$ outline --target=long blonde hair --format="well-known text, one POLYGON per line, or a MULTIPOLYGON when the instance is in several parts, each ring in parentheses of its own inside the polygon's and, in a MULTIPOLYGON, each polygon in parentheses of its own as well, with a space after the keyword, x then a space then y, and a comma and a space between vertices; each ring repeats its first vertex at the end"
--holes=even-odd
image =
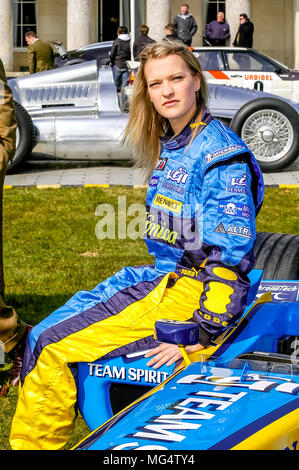
MULTIPOLYGON (((123 143, 127 142, 132 148, 136 167, 141 167, 145 174, 146 178, 150 176, 156 165, 160 154, 160 142, 159 137, 163 136, 168 126, 168 120, 159 114, 156 110, 149 97, 144 71, 145 64, 150 59, 163 58, 173 54, 178 55, 185 61, 194 74, 199 74, 200 78, 201 86, 198 92, 196 92, 197 104, 197 109, 199 113, 207 103, 208 99, 208 87, 199 62, 191 51, 184 44, 174 41, 164 41, 160 43, 154 43, 143 49, 139 56, 140 60, 140 64, 137 76, 134 83, 134 89, 130 109, 130 113, 128 123, 125 129, 123 143)), ((198 130, 197 126, 194 129, 194 137, 198 130)))

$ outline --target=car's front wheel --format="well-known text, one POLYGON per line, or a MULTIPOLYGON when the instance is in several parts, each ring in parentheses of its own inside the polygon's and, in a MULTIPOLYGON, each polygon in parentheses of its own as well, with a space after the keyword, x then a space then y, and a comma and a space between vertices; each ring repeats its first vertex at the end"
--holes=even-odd
POLYGON ((237 133, 244 141, 253 153, 258 161, 261 168, 264 172, 281 170, 295 161, 299 153, 299 116, 296 110, 287 103, 279 99, 265 98, 258 98, 243 105, 235 115, 231 122, 230 128, 237 133))
POLYGON ((18 103, 14 101, 14 104, 17 121, 16 140, 16 151, 13 160, 8 162, 7 169, 7 173, 13 169, 26 157, 30 156, 35 143, 35 135, 34 128, 31 117, 25 109, 18 103))

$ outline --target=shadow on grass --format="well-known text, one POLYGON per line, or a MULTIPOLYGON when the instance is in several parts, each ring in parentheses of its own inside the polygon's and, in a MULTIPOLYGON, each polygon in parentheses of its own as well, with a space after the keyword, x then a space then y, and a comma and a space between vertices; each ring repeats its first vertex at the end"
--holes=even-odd
MULTIPOLYGON (((48 295, 28 294, 12 295, 5 295, 5 300, 8 305, 12 305, 18 313, 19 317, 24 321, 30 324, 35 325, 64 304, 71 298, 74 293, 67 294, 48 295)), ((10 450, 9 440, 9 436, 11 421, 15 411, 18 395, 18 387, 11 387, 6 396, 0 398, 0 450, 10 450)), ((75 428, 71 439, 65 448, 69 449, 86 436, 90 431, 80 414, 76 420, 75 428)), ((6 353, 5 358, 6 361, 4 365, 0 365, 0 385, 7 385, 10 377, 10 370, 12 363, 10 359, 6 353)))
POLYGON ((34 326, 49 315, 67 302, 75 293, 51 295, 27 294, 19 294, 15 295, 11 294, 5 295, 5 301, 7 305, 12 305, 22 320, 34 326))
MULTIPOLYGON (((5 301, 7 305, 12 305, 18 313, 19 318, 25 322, 34 326, 54 311, 56 310, 67 302, 73 294, 44 295, 26 294, 20 295, 5 295, 5 301)), ((11 360, 7 354, 5 354, 5 364, 0 366, 0 385, 7 384, 9 380, 11 364, 12 364, 11 360)))

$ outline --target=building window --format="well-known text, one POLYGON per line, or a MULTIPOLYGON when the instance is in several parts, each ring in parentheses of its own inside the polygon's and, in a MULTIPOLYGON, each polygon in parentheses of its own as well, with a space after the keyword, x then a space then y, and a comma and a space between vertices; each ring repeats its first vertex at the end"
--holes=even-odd
POLYGON ((221 11, 225 14, 225 0, 203 0, 202 4, 203 8, 203 19, 205 22, 207 24, 214 20, 216 20, 217 14, 220 10, 221 11))
POLYGON ((33 31, 37 32, 36 10, 36 6, 37 0, 13 0, 13 11, 14 33, 14 47, 22 48, 27 46, 25 39, 25 35, 27 31, 33 31))

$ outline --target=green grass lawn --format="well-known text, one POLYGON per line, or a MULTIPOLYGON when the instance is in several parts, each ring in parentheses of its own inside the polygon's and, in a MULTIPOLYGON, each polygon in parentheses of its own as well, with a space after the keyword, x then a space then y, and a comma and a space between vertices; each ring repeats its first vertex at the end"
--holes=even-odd
MULTIPOLYGON (((6 290, 5 301, 15 307, 22 319, 31 324, 35 324, 64 303, 76 292, 83 289, 89 290, 124 266, 152 263, 153 259, 147 252, 144 242, 140 239, 98 239, 96 235, 96 227, 101 218, 96 215, 96 209, 101 204, 111 204, 117 215, 118 197, 125 196, 127 208, 134 203, 144 204, 146 190, 120 187, 105 188, 17 189, 8 189, 4 191, 4 263, 6 290)), ((257 219, 257 230, 290 233, 299 233, 299 191, 295 189, 282 189, 270 188, 266 190, 263 207, 257 219)), ((0 398, 0 450, 10 449, 8 439, 11 420, 15 409, 17 398, 17 389, 11 389, 6 398, 0 398)), ((67 448, 74 444, 88 432, 83 420, 79 417, 73 437, 67 448)), ((0 372, 0 383, 5 383, 9 372, 7 364, 0 372)), ((127 224, 135 219, 133 215, 127 218, 127 224)))

